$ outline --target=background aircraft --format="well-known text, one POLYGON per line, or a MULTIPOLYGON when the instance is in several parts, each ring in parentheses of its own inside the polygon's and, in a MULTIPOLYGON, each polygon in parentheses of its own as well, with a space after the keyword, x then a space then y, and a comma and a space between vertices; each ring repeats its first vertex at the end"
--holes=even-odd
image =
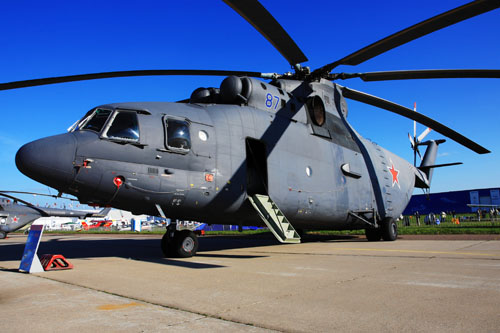
POLYGON ((76 217, 81 219, 89 217, 104 217, 111 208, 106 208, 98 212, 93 213, 86 211, 70 210, 45 207, 38 207, 28 202, 5 193, 0 193, 0 195, 9 199, 2 199, 0 202, 0 239, 4 239, 8 233, 13 232, 33 222, 40 217, 47 217, 51 216, 56 217, 76 217))

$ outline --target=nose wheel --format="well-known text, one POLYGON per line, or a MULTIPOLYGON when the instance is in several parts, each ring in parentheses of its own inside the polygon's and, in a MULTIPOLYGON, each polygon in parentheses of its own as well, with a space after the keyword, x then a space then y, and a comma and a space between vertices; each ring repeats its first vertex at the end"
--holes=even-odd
POLYGON ((194 232, 190 230, 181 230, 179 231, 172 228, 167 228, 167 231, 162 238, 161 243, 161 248, 163 253, 165 257, 175 257, 186 258, 194 256, 196 254, 198 247, 198 238, 194 232))
POLYGON ((6 238, 7 234, 6 232, 2 231, 0 231, 0 239, 2 239, 6 238))

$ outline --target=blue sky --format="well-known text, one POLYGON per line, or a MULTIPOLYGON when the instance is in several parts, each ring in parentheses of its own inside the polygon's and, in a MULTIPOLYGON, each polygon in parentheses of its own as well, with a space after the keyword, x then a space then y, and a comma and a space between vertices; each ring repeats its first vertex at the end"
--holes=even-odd
MULTIPOLYGON (((283 73, 289 70, 288 62, 250 25, 221 1, 30 1, 3 1, 0 5, 0 82, 65 75, 120 70, 145 69, 224 69, 283 73)), ((46 187, 28 179, 16 169, 14 159, 17 149, 26 142, 63 132, 93 106, 111 102, 142 101, 174 101, 187 98, 194 89, 201 86, 219 86, 223 77, 172 77, 121 78, 53 85, 0 92, 1 121, 0 125, 1 187, 7 189, 48 192, 46 187)), ((445 124, 491 150, 491 154, 479 155, 449 140, 440 149, 439 163, 462 161, 465 165, 435 170, 431 192, 500 186, 500 135, 500 79, 468 79, 422 80, 364 83, 356 78, 340 84, 388 99, 411 108, 416 100, 419 111, 445 124)), ((452 0, 432 1, 276 1, 262 0, 263 5, 277 18, 310 60, 305 64, 313 69, 338 59, 377 40, 437 14, 466 3, 452 0)), ((337 71, 354 72, 409 69, 449 68, 500 68, 500 9, 433 33, 354 67, 340 66, 337 71)), ((359 133, 408 160, 413 158, 406 134, 414 128, 412 121, 391 113, 348 100, 350 121, 359 133)), ((431 133, 428 138, 442 138, 439 134, 431 133)))

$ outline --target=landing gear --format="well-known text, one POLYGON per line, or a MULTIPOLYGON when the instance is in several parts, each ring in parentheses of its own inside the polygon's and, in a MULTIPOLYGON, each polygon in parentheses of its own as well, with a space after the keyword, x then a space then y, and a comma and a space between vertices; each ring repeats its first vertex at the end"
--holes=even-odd
POLYGON ((189 230, 181 230, 179 231, 175 230, 175 224, 173 227, 169 226, 161 241, 161 248, 163 253, 165 257, 175 257, 186 258, 194 256, 196 254, 198 247, 198 239, 196 235, 193 231, 189 230))
POLYGON ((393 218, 387 218, 379 223, 378 228, 365 228, 365 234, 368 241, 379 241, 381 238, 385 241, 393 241, 397 239, 398 232, 397 231, 397 225, 393 218))
POLYGON ((0 239, 2 239, 6 238, 7 234, 6 232, 2 231, 0 231, 0 239))
POLYGON ((378 241, 380 240, 382 236, 379 228, 375 229, 376 228, 366 228, 365 230, 365 234, 368 241, 372 242, 373 241, 378 241))
POLYGON ((397 229, 397 225, 394 219, 390 218, 386 218, 380 225, 380 229, 381 235, 384 241, 395 241, 397 238, 398 234, 397 229))

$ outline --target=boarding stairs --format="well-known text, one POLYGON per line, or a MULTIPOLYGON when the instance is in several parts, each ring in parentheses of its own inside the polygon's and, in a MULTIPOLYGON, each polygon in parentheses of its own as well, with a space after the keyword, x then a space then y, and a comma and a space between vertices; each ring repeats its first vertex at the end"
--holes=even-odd
POLYGON ((263 221, 268 227, 277 239, 282 243, 300 243, 300 236, 275 203, 269 196, 257 194, 255 195, 249 196, 249 199, 263 221))

